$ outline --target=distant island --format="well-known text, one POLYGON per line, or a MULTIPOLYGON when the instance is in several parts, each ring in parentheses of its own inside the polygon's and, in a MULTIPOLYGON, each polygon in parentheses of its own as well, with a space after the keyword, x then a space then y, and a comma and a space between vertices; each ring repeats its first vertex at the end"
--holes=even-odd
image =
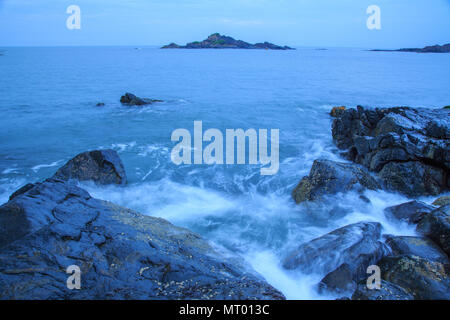
POLYGON ((426 53, 450 53, 450 42, 449 44, 445 44, 441 46, 440 45, 428 46, 427 46, 423 48, 405 48, 394 50, 385 50, 379 49, 369 50, 371 51, 392 52, 405 52, 426 53))
POLYGON ((205 40, 198 42, 198 41, 189 43, 184 46, 181 46, 174 43, 164 46, 160 49, 255 49, 278 50, 294 50, 296 49, 286 46, 279 46, 268 42, 252 44, 245 42, 241 40, 236 40, 231 37, 222 35, 218 33, 214 33, 205 40))

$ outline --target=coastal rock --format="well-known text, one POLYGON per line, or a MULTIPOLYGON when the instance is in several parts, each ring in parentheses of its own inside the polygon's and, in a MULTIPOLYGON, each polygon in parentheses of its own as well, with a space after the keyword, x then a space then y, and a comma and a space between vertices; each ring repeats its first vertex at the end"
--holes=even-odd
POLYGON ((379 240, 381 233, 381 224, 373 222, 359 222, 338 229, 301 245, 284 259, 283 263, 283 267, 289 270, 297 269, 304 273, 310 273, 327 274, 335 270, 346 262, 345 272, 339 272, 349 280, 348 274, 352 275, 352 280, 359 281, 366 276, 367 267, 377 262, 384 256, 389 253, 388 247, 379 240))
POLYGON ((162 49, 255 49, 278 50, 296 50, 287 46, 279 46, 268 42, 252 44, 245 42, 241 40, 236 40, 231 37, 222 35, 218 33, 214 33, 206 39, 202 41, 197 41, 189 43, 184 46, 181 46, 174 43, 167 45, 162 47, 162 49))
POLYGON ((314 201, 326 195, 344 192, 354 189, 361 191, 368 189, 375 190, 381 188, 378 183, 364 167, 349 163, 341 163, 328 160, 315 160, 308 176, 304 177, 293 191, 292 195, 297 204, 306 201, 314 201))
POLYGON ((449 260, 445 252, 442 251, 442 249, 429 239, 424 237, 404 236, 388 236, 386 242, 386 243, 391 249, 393 255, 412 255, 427 259, 431 261, 439 262, 445 264, 449 263, 449 260))
POLYGON ((121 97, 120 101, 123 105, 132 106, 140 106, 152 104, 158 102, 164 102, 161 100, 157 100, 145 98, 141 98, 136 96, 135 95, 130 93, 127 93, 121 97))
POLYGON ((382 278, 387 281, 395 284, 403 288, 417 300, 446 300, 450 299, 450 279, 447 274, 444 265, 438 262, 434 262, 414 255, 403 255, 405 256, 385 257, 379 262, 382 278))
POLYGON ((368 289, 365 281, 358 284, 357 288, 352 296, 352 300, 414 300, 414 297, 410 294, 404 289, 392 283, 386 281, 381 279, 381 289, 368 289))
POLYGON ((417 227, 417 231, 421 234, 427 236, 440 246, 447 255, 450 256, 450 204, 441 207, 432 212, 424 217, 420 222, 417 227))
POLYGON ((96 150, 79 154, 68 162, 56 172, 53 178, 63 180, 71 180, 86 181, 90 180, 102 185, 113 184, 123 185, 127 183, 126 173, 123 164, 116 151, 112 150, 96 150))
POLYGON ((402 52, 423 53, 450 53, 450 43, 448 44, 427 46, 423 48, 405 48, 393 50, 388 50, 376 49, 370 51, 392 52, 402 52))
POLYGON ((333 107, 330 113, 331 116, 336 118, 341 116, 344 112, 346 109, 346 107, 344 106, 341 106, 337 107, 333 107))
POLYGON ((416 224, 427 214, 431 212, 436 209, 436 208, 418 200, 414 200, 409 202, 400 204, 398 205, 389 207, 384 210, 385 215, 390 218, 396 219, 407 222, 407 223, 416 224))
POLYGON ((367 109, 358 105, 357 109, 348 109, 338 118, 334 119, 332 127, 333 138, 338 148, 345 150, 344 154, 348 159, 364 166, 371 171, 378 173, 388 189, 401 192, 412 197, 424 195, 437 195, 449 188, 450 152, 450 110, 401 107, 382 109, 367 109))
POLYGON ((321 281, 318 286, 320 293, 329 292, 342 296, 351 295, 356 289, 357 284, 354 279, 353 271, 347 263, 344 263, 335 270, 327 274, 321 281))
POLYGON ((236 258, 226 258, 197 235, 185 229, 177 227, 162 219, 146 216, 108 202, 92 198, 89 193, 70 182, 53 179, 49 179, 14 197, 0 208, 0 299, 187 299, 284 299, 283 295, 236 258), (81 269, 81 290, 69 290, 67 286, 68 275, 65 270, 73 264, 81 269))
POLYGON ((439 207, 450 204, 450 196, 442 196, 435 200, 432 204, 439 207))

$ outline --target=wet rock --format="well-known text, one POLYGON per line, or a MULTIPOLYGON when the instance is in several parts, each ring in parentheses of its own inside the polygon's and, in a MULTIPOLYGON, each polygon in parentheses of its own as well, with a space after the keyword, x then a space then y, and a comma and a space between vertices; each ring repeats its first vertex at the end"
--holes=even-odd
POLYGON ((341 106, 337 107, 333 107, 330 113, 331 116, 336 118, 341 116, 344 112, 346 109, 346 107, 344 106, 341 106))
POLYGON ((442 249, 429 239, 424 237, 404 236, 388 236, 386 242, 386 243, 391 249, 393 255, 412 255, 427 259, 431 261, 439 262, 445 264, 450 262, 445 252, 442 251, 442 249))
POLYGON ((448 176, 450 168, 450 110, 444 109, 428 109, 401 107, 382 109, 368 109, 358 106, 356 110, 352 109, 345 110, 342 115, 333 121, 332 130, 333 138, 338 148, 345 150, 344 154, 348 159, 366 167, 371 171, 378 173, 388 189, 400 192, 411 197, 423 195, 436 195, 450 188, 448 176))
POLYGON ((426 215, 420 222, 417 227, 417 231, 421 234, 426 236, 433 240, 437 244, 438 244, 449 257, 450 253, 450 205, 445 205, 426 215))
POLYGON ((362 282, 358 285, 356 290, 352 296, 352 300, 414 300, 414 297, 401 287, 387 281, 381 280, 381 289, 368 289, 366 282, 362 282))
POLYGON ((79 154, 68 162, 56 172, 53 178, 63 180, 71 180, 86 181, 90 180, 102 185, 113 184, 123 185, 127 183, 126 175, 123 164, 116 151, 112 150, 96 150, 79 154))
POLYGON ((355 291, 356 287, 356 282, 353 278, 353 272, 348 264, 344 263, 335 270, 327 274, 321 281, 318 286, 320 293, 326 292, 330 292, 334 294, 341 295, 351 295, 355 291))
POLYGON ((373 222, 360 222, 340 228, 320 237, 301 245, 284 259, 283 263, 283 267, 290 270, 297 269, 304 273, 308 273, 327 274, 335 270, 343 264, 347 264, 340 274, 345 274, 350 272, 353 280, 358 281, 366 277, 367 267, 374 264, 384 256, 390 252, 387 246, 379 240, 381 233, 381 224, 373 222))
POLYGON ((420 201, 416 200, 394 206, 389 207, 384 210, 385 215, 390 218, 399 220, 407 222, 407 223, 416 224, 427 214, 431 212, 436 209, 436 208, 425 203, 420 201))
POLYGON ((258 275, 236 257, 225 258, 199 236, 185 229, 177 227, 162 219, 146 216, 108 202, 92 198, 89 193, 70 182, 49 179, 16 196, 10 201, 0 207, 0 299, 284 299, 283 295, 268 284, 258 275), (81 268, 81 290, 69 290, 66 283, 69 276, 65 270, 73 264, 81 268))
POLYGON ((450 204, 450 195, 448 196, 444 196, 440 197, 433 202, 432 204, 435 206, 439 207, 450 204))
POLYGON ((358 165, 347 163, 341 163, 328 160, 315 160, 308 176, 304 177, 293 191, 292 195, 297 204, 306 201, 314 201, 326 195, 335 194, 341 192, 346 192, 352 189, 362 192, 367 189, 375 190, 380 188, 379 184, 370 174, 366 169, 358 165))
POLYGON ((105 106, 105 103, 101 102, 100 102, 95 105, 98 107, 105 106))
POLYGON ((450 299, 450 280, 446 272, 445 267, 442 263, 432 261, 413 255, 403 255, 405 256, 385 257, 379 262, 382 278, 387 281, 395 284, 403 288, 406 292, 410 294, 417 300, 433 300, 450 299))
POLYGON ((35 186, 35 184, 28 183, 14 192, 14 193, 10 195, 9 200, 11 200, 17 196, 26 192, 35 186))
POLYGON ((140 106, 152 104, 158 102, 164 102, 161 100, 159 100, 144 98, 137 97, 136 95, 129 93, 127 93, 121 97, 120 101, 123 105, 132 106, 140 106))

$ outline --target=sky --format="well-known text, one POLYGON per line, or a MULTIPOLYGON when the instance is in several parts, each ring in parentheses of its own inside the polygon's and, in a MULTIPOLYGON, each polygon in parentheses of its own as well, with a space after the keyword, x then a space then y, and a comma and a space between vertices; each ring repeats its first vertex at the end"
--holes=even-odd
POLYGON ((180 44, 205 39, 208 35, 217 32, 249 42, 269 41, 281 45, 297 46, 379 48, 422 47, 428 45, 450 43, 450 0, 0 0, 0 46, 80 46, 125 45, 138 46, 167 44, 173 42, 180 44), (381 10, 381 30, 368 30, 366 23, 369 16, 366 11, 370 5, 377 5, 381 10), (81 10, 81 29, 69 30, 66 26, 66 21, 71 15, 65 12, 70 5, 78 5, 81 10))

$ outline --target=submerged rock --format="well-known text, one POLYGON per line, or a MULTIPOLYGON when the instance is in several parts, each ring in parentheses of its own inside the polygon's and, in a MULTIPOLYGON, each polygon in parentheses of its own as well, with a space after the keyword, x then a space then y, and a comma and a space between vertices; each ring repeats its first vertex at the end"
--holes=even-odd
POLYGON ((417 231, 433 240, 437 244, 439 245, 448 256, 450 256, 450 204, 441 207, 430 213, 425 216, 420 222, 417 227, 417 231))
POLYGON ((450 204, 450 196, 442 196, 435 200, 432 204, 439 207, 450 204))
POLYGON ((450 279, 446 272, 444 264, 438 262, 434 262, 414 255, 403 255, 405 256, 385 257, 379 262, 382 278, 387 281, 395 284, 403 288, 407 292, 412 295, 418 300, 433 300, 450 299, 450 279))
POLYGON ((412 255, 427 259, 431 261, 439 262, 445 264, 450 262, 445 252, 443 252, 441 248, 429 239, 424 237, 404 236, 389 236, 386 241, 386 243, 391 249, 393 255, 412 255))
POLYGON ((123 164, 116 151, 112 150, 96 150, 79 154, 68 162, 56 172, 53 178, 63 180, 71 180, 86 181, 90 180, 102 185, 113 184, 123 185, 127 183, 126 173, 123 164))
POLYGON ((136 95, 129 93, 127 93, 121 97, 120 101, 123 105, 132 106, 140 106, 152 104, 158 102, 164 102, 161 100, 159 100, 144 98, 137 97, 136 95))
POLYGON ((332 127, 333 138, 338 148, 345 150, 345 156, 350 160, 360 164, 379 174, 388 189, 399 191, 409 196, 436 195, 449 188, 448 174, 450 169, 450 110, 444 109, 417 109, 406 107, 401 107, 382 109, 367 109, 360 106, 356 109, 348 109, 338 118, 334 119, 332 127))
POLYGON ((340 272, 348 279, 348 274, 352 275, 352 280, 358 281, 366 276, 367 267, 377 262, 384 256, 389 253, 388 247, 379 240, 381 233, 381 224, 373 222, 360 222, 340 228, 320 237, 301 245, 284 259, 283 263, 283 267, 290 270, 297 269, 304 273, 310 273, 327 274, 334 271, 344 263, 348 264, 343 271, 349 272, 340 272))
POLYGON ((414 300, 414 297, 410 294, 404 289, 392 283, 388 282, 384 280, 381 280, 381 289, 368 289, 366 282, 362 282, 358 285, 356 290, 352 296, 352 300, 414 300))
POLYGON ((304 177, 293 191, 292 195, 297 204, 306 201, 313 201, 319 199, 325 195, 334 194, 341 192, 346 192, 352 189, 359 191, 367 189, 375 190, 380 188, 379 184, 370 174, 366 169, 358 165, 347 163, 341 163, 328 160, 315 160, 308 176, 304 177))
POLYGON ((146 216, 108 202, 92 198, 89 193, 69 182, 53 179, 48 179, 19 194, 0 208, 0 299, 284 299, 283 295, 235 258, 226 258, 215 250, 204 240, 197 235, 185 229, 176 227, 162 219, 146 216), (81 269, 81 290, 68 290, 67 285, 68 275, 65 270, 74 264, 81 269))
POLYGON ((416 224, 427 214, 431 212, 436 209, 436 208, 425 203, 420 201, 415 200, 409 202, 394 206, 389 207, 384 210, 385 215, 390 218, 397 219, 409 223, 416 224))

